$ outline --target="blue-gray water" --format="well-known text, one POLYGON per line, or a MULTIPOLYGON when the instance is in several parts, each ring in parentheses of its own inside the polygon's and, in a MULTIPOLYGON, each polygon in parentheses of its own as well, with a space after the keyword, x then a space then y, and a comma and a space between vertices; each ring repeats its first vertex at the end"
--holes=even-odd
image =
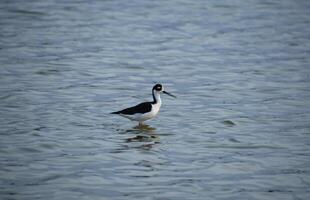
POLYGON ((2 0, 0 7, 0 199, 41 199, 124 200, 147 199, 151 200, 276 199, 310 199, 310 2, 306 0, 288 0, 274 1, 262 0, 204 1, 170 0, 147 1, 143 0, 115 1, 32 1, 2 0), (151 89, 155 81, 163 83, 168 91, 177 95, 177 100, 163 95, 163 106, 158 117, 147 122, 149 128, 135 129, 136 123, 108 113, 151 99, 151 89))

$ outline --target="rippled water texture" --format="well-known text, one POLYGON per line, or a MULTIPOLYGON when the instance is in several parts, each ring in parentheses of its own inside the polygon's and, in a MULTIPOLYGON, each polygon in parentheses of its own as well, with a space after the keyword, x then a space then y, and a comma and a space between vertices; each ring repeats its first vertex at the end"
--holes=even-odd
POLYGON ((35 199, 130 200, 141 199, 158 200, 271 199, 310 200, 310 10, 310 0, 248 0, 207 0, 170 0, 90 1, 86 0, 72 1, 33 1, 1 0, 0 8, 0 199, 35 199), (167 90, 179 97, 175 99, 163 95, 163 106, 158 117, 147 122, 148 126, 141 129, 135 127, 136 123, 108 113, 151 99, 151 89, 155 81, 163 83, 167 90))

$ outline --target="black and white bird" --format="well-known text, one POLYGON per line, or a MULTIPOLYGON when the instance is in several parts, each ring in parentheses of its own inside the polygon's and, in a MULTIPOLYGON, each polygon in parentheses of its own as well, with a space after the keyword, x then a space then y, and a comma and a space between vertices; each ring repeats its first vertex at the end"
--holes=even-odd
POLYGON ((143 124, 143 121, 154 118, 158 113, 160 109, 162 103, 160 95, 161 92, 168 95, 173 97, 175 98, 177 97, 165 91, 163 86, 160 84, 155 84, 152 90, 153 101, 151 102, 144 102, 137 105, 136 106, 127 108, 116 112, 112 112, 111 114, 117 114, 121 116, 129 119, 133 121, 137 121, 139 122, 139 126, 143 124))

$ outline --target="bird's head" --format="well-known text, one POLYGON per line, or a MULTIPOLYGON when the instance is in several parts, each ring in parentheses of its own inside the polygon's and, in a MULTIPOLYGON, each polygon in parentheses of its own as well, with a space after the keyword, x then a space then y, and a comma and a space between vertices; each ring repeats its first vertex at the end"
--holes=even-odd
POLYGON ((163 86, 160 84, 155 84, 152 90, 155 92, 160 93, 162 92, 163 93, 173 97, 176 98, 176 96, 172 95, 173 94, 166 92, 168 91, 165 91, 163 86))

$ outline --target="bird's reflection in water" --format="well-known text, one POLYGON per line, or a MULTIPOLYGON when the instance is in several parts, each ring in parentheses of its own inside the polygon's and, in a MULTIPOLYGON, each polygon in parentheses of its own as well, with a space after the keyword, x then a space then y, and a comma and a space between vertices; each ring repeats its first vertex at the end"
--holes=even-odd
POLYGON ((155 131, 157 129, 155 128, 145 124, 141 124, 143 125, 138 125, 132 128, 135 130, 143 131, 144 132, 151 133, 155 131))
POLYGON ((135 133, 136 135, 132 137, 130 137, 125 140, 127 144, 128 143, 137 144, 139 145, 134 145, 133 147, 142 149, 147 150, 151 149, 156 143, 159 143, 159 137, 160 136, 156 135, 156 129, 148 125, 138 125, 140 126, 136 126, 129 130, 126 131, 128 132, 135 133))

